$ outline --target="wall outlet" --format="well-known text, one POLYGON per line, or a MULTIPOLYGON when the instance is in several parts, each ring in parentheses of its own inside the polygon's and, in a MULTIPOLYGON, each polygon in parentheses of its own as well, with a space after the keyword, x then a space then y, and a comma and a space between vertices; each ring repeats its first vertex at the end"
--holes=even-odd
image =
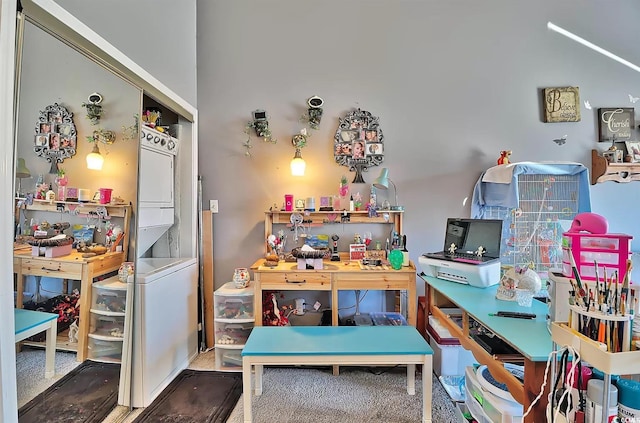
POLYGON ((218 213, 218 200, 210 200, 209 208, 212 213, 218 213))

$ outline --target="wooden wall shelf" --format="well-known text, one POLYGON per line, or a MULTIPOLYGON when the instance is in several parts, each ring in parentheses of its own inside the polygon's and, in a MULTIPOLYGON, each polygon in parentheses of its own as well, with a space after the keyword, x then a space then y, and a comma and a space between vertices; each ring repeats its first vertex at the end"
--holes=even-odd
POLYGON ((609 163, 597 150, 593 149, 592 154, 591 184, 594 185, 598 183, 609 181, 624 183, 634 181, 640 181, 640 163, 609 163))

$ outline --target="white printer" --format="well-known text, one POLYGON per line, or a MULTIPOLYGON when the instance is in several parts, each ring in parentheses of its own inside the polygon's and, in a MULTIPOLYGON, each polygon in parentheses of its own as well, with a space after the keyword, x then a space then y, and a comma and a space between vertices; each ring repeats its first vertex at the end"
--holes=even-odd
POLYGON ((426 253, 420 256, 418 260, 422 271, 428 276, 482 288, 497 284, 500 280, 500 246, 502 231, 502 220, 492 219, 478 219, 448 218, 443 250, 436 253, 426 253))

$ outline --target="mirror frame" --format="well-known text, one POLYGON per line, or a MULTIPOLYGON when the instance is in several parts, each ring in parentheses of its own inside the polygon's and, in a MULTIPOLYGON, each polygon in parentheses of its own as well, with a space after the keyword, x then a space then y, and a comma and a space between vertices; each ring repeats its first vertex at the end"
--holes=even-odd
MULTIPOLYGON (((197 109, 179 96, 52 0, 21 0, 22 13, 48 33, 141 89, 144 95, 150 97, 174 111, 184 119, 192 124, 191 130, 192 146, 190 160, 197 162, 197 109)), ((9 201, 4 202, 6 216, 13 215, 15 148, 17 100, 16 76, 19 72, 20 52, 16 42, 19 34, 18 5, 16 0, 3 0, 0 4, 0 51, 4 57, 14 57, 15 61, 7 60, 0 64, 0 124, 0 133, 14 143, 3 143, 5 151, 4 160, 0 173, 4 173, 4 184, 0 184, 0 190, 9 201)), ((9 331, 1 331, 0 336, 0 420, 12 421, 17 419, 17 401, 14 334, 9 331)), ((13 227, 11 219, 6 219, 6 223, 2 225, 4 258, 0 258, 0 263, 4 264, 6 281, 13 279, 12 258, 12 239, 13 227)), ((10 326, 14 324, 14 317, 12 312, 13 286, 9 284, 0 284, 0 319, 10 326)), ((198 221, 197 199, 193 195, 191 219, 194 223, 198 221)), ((193 179, 191 192, 197 192, 197 178, 193 179)), ((197 241, 193 240, 193 254, 197 257, 197 241)))

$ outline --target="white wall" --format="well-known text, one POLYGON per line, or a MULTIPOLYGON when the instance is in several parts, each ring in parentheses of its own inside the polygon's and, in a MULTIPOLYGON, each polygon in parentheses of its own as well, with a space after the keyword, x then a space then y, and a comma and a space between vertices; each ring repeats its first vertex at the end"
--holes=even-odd
MULTIPOLYGON (((385 135, 385 164, 398 188, 399 201, 406 206, 405 226, 411 258, 441 247, 443 223, 448 216, 468 216, 471 192, 480 172, 496 164, 500 149, 513 149, 512 161, 562 160, 583 162, 589 169, 591 149, 604 147, 597 143, 596 108, 617 106, 632 107, 627 94, 640 95, 638 73, 547 29, 549 20, 635 63, 640 63, 638 36, 640 3, 630 0, 614 2, 588 1, 399 1, 329 0, 321 2, 280 0, 266 2, 218 0, 198 3, 198 91, 201 122, 200 165, 204 183, 204 198, 220 200, 220 213, 214 218, 216 285, 229 280, 233 267, 250 265, 261 253, 263 211, 289 193, 302 197, 335 194, 341 175, 349 171, 333 162, 332 144, 339 117, 357 106, 378 116, 385 135), (541 88, 579 85, 582 100, 589 100, 594 110, 583 109, 580 123, 542 123, 541 88), (294 153, 289 139, 302 127, 297 118, 304 112, 305 99, 315 94, 325 98, 323 121, 302 153, 307 162, 307 176, 296 180, 289 175, 288 164, 294 153), (253 138, 252 158, 245 157, 243 127, 256 107, 268 110, 273 133, 280 141, 274 146, 253 138), (551 141, 566 134, 568 141, 561 147, 551 141)), ((618 185, 610 182, 592 187, 593 210, 609 218, 611 230, 640 236, 632 215, 637 214, 640 192, 638 184, 618 185)), ((355 189, 365 193, 380 169, 374 168, 364 174, 367 184, 355 189)))

